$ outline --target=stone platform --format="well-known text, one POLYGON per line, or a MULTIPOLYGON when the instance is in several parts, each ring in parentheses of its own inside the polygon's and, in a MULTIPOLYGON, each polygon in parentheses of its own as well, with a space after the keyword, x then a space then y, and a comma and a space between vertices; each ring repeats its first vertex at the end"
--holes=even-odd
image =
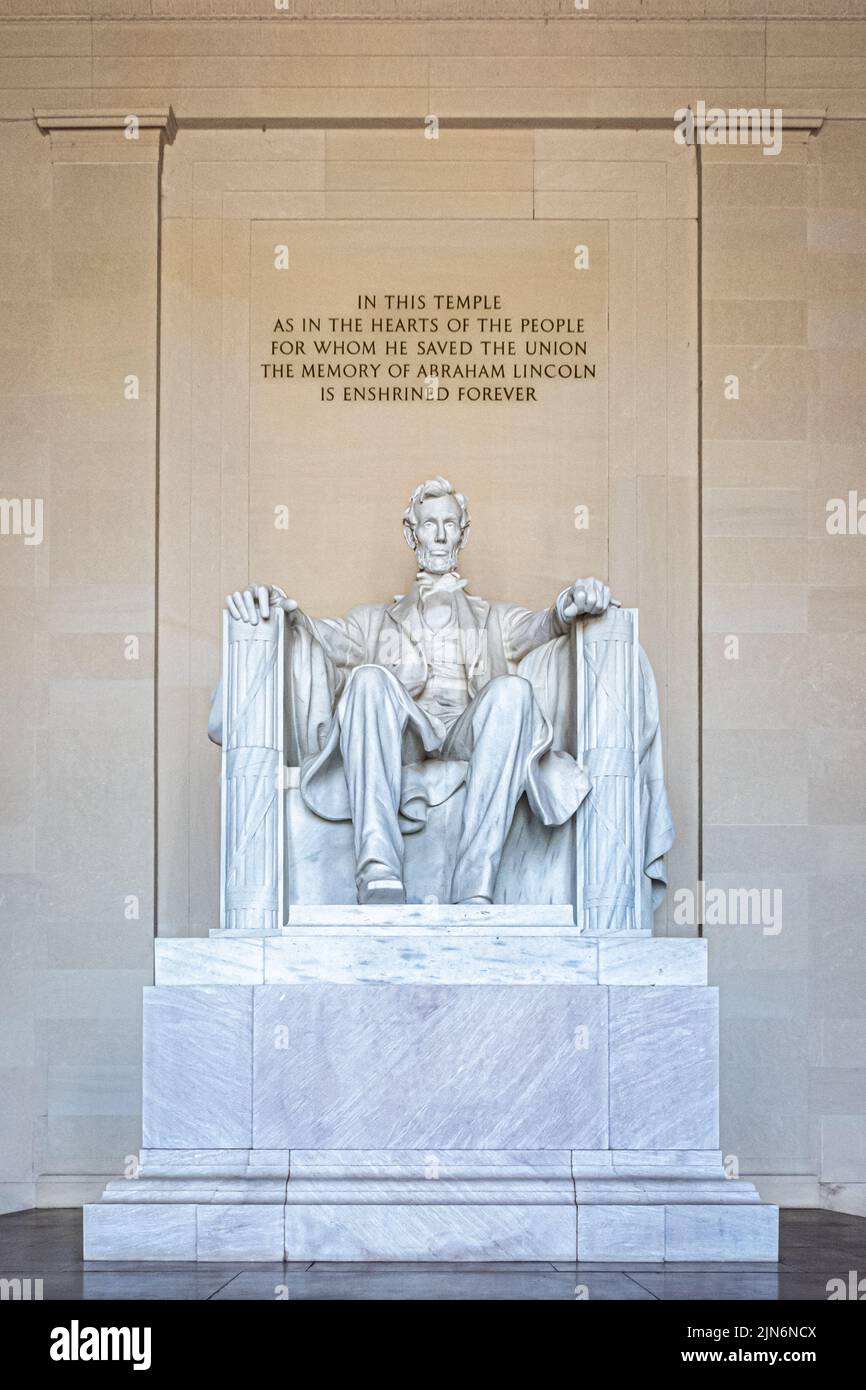
POLYGON ((773 1260, 777 1253, 777 1210, 761 1203, 751 1183, 726 1179, 719 1150, 717 990, 706 985, 706 943, 639 935, 582 937, 561 908, 310 908, 281 932, 156 941, 156 986, 145 990, 143 1151, 137 1178, 115 1180, 85 1213, 86 1259, 257 1260, 773 1260))

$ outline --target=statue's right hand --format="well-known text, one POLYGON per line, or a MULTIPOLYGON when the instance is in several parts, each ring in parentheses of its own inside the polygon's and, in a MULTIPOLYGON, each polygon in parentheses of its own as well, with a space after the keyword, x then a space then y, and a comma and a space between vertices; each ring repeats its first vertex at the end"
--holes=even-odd
POLYGON ((264 622, 268 619, 272 609, 280 608, 290 615, 299 609, 297 601, 288 597, 278 586, 252 585, 243 591, 237 591, 226 596, 226 607, 233 618, 256 625, 261 617, 264 622))

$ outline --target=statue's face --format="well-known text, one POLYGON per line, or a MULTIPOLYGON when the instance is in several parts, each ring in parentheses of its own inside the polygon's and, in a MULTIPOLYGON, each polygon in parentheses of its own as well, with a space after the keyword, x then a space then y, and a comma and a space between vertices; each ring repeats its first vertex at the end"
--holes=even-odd
POLYGON ((418 520, 413 532, 419 569, 433 573, 446 573, 456 566, 462 538, 460 505, 452 494, 441 497, 426 498, 415 508, 418 520))

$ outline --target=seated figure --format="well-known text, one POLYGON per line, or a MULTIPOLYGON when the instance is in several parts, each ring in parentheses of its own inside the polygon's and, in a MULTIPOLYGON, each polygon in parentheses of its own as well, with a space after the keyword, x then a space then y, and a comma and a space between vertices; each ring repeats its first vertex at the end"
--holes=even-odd
MULTIPOLYGON (((464 788, 462 823, 453 862, 450 902, 468 904, 492 903, 503 849, 521 796, 543 826, 561 826, 573 816, 591 788, 591 772, 573 757, 573 698, 567 665, 569 628, 580 617, 601 617, 611 603, 608 586, 594 579, 579 580, 563 589, 547 609, 536 612, 508 603, 491 603, 468 593, 456 565, 471 528, 466 498, 440 476, 417 487, 403 516, 404 536, 418 559, 413 589, 390 604, 364 604, 340 619, 313 619, 277 586, 254 585, 227 597, 227 609, 236 622, 270 622, 273 610, 283 610, 289 629, 286 697, 303 801, 319 818, 352 822, 358 902, 405 902, 403 836, 424 826, 428 811, 464 788)), ((662 772, 658 712, 652 671, 640 652, 641 863, 654 889, 663 883, 662 858, 673 837, 662 772)), ((212 707, 209 736, 221 742, 219 686, 212 707)))

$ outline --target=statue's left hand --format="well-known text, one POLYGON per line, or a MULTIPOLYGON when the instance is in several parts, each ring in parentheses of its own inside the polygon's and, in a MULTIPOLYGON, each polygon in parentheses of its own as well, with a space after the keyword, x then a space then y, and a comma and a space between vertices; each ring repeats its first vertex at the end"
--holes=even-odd
POLYGON ((565 596, 561 609, 562 616, 568 620, 583 616, 599 616, 606 611, 611 601, 610 587, 595 579, 577 579, 565 596))

